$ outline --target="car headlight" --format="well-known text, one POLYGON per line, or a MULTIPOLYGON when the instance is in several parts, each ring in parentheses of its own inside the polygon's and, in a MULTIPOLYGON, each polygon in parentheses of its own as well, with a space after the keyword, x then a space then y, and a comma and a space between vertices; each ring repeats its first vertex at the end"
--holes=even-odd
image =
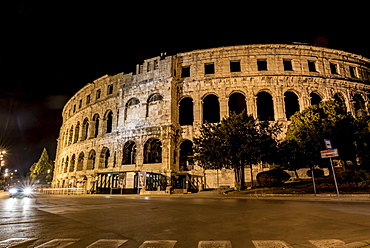
POLYGON ((28 188, 24 188, 24 191, 23 191, 25 195, 30 195, 32 192, 32 188, 26 187, 28 188))
POLYGON ((9 188, 9 193, 12 194, 16 194, 18 192, 16 188, 11 188, 10 190, 9 188))

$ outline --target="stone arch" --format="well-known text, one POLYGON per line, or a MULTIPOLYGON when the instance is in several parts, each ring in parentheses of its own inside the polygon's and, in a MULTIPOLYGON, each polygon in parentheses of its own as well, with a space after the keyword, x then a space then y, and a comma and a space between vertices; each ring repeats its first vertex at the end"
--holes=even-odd
POLYGON ((145 143, 144 148, 144 163, 161 163, 162 161, 162 144, 160 140, 158 139, 151 138, 145 143))
POLYGON ((99 133, 100 118, 99 114, 95 114, 93 117, 94 125, 94 138, 98 138, 97 137, 99 133))
POLYGON ((343 104, 343 107, 347 108, 346 105, 345 99, 342 93, 336 92, 338 93, 335 93, 333 97, 334 101, 341 104, 342 106, 343 104))
POLYGON ((122 164, 136 164, 136 151, 137 149, 136 144, 135 142, 130 140, 125 143, 123 149, 122 164))
POLYGON ((77 163, 77 166, 76 170, 79 171, 83 170, 84 157, 84 153, 82 151, 79 155, 77 163))
POLYGON ((357 111, 358 111, 362 109, 366 109, 365 101, 361 94, 355 93, 357 94, 354 94, 352 98, 353 106, 355 113, 356 115, 357 111))
POLYGON ((147 102, 146 117, 149 117, 149 115, 153 116, 157 115, 158 116, 162 115, 163 107, 164 109, 163 102, 163 96, 158 93, 154 93, 149 97, 147 102))
POLYGON ((318 94, 314 92, 311 92, 310 95, 310 104, 313 105, 317 105, 322 101, 322 97, 318 94))
POLYGON ((193 125, 194 120, 194 116, 193 99, 190 97, 186 97, 182 99, 181 99, 179 103, 179 122, 180 126, 189 125, 193 125))
POLYGON ((260 121, 266 121, 264 120, 273 121, 275 120, 274 115, 274 106, 273 99, 271 94, 265 91, 261 91, 256 95, 257 115, 257 116, 260 121))
POLYGON ((218 96, 217 96, 214 94, 209 94, 203 98, 203 123, 209 122, 210 123, 215 123, 220 122, 220 106, 218 96))
POLYGON ((105 119, 106 133, 111 133, 113 128, 113 112, 111 110, 107 110, 105 114, 105 118, 103 119, 105 119))
POLYGON ((291 116, 295 113, 300 110, 299 103, 298 95, 295 93, 291 91, 288 91, 284 93, 284 96, 285 112, 287 120, 289 120, 291 116))
POLYGON ((96 153, 94 149, 90 150, 90 151, 88 155, 87 162, 87 170, 90 170, 95 169, 96 153))
POLYGON ((74 153, 71 158, 69 169, 69 172, 74 172, 75 168, 76 157, 74 153))
POLYGON ((82 141, 87 139, 88 138, 89 128, 89 123, 88 118, 85 118, 83 121, 82 127, 81 138, 82 141))
POLYGON ((193 151, 193 142, 189 140, 185 140, 181 143, 180 147, 180 151, 179 170, 182 171, 187 171, 191 170, 193 165, 194 165, 193 156, 194 156, 193 151))
POLYGON ((137 98, 132 98, 128 100, 125 106, 125 111, 124 120, 132 119, 136 119, 138 116, 138 110, 140 102, 137 98))
POLYGON ((247 111, 246 98, 244 94, 237 92, 233 92, 229 97, 228 105, 229 107, 229 114, 231 114, 233 112, 237 114, 241 114, 244 110, 246 115, 247 113, 247 111))
POLYGON ((109 164, 110 152, 109 148, 105 147, 103 147, 101 151, 100 156, 99 167, 102 168, 108 168, 109 164))

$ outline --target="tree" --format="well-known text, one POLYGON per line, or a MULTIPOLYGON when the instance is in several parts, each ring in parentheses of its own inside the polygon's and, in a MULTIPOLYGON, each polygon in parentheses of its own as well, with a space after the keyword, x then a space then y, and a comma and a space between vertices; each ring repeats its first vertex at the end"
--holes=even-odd
MULTIPOLYGON (((304 167, 308 166, 312 168, 316 165, 328 166, 328 159, 321 159, 320 150, 325 150, 324 139, 330 139, 333 147, 338 149, 341 159, 345 161, 352 161, 352 164, 356 164, 356 158, 359 154, 359 149, 364 147, 364 142, 366 139, 366 131, 353 116, 346 112, 346 109, 339 102, 333 101, 326 101, 316 105, 311 106, 301 112, 295 113, 291 118, 291 122, 288 127, 287 134, 281 147, 288 145, 285 143, 295 144, 296 148, 291 150, 291 153, 300 152, 294 156, 299 157, 301 165, 300 167, 304 167), (360 132, 364 138, 360 138, 360 132)), ((292 162, 295 163, 299 162, 293 159, 292 162)))
MULTIPOLYGON (((251 170, 251 179, 253 175, 252 165, 262 161, 268 160, 268 154, 273 154, 272 150, 276 149, 276 137, 281 130, 280 125, 276 123, 272 126, 267 122, 258 122, 251 116, 249 116, 244 113, 238 114, 232 113, 228 118, 224 118, 220 123, 212 124, 207 123, 202 125, 199 137, 194 139, 194 159, 199 163, 197 164, 205 169, 220 169, 225 168, 234 170, 236 188, 239 190, 245 188, 244 182, 245 180, 244 170, 245 166, 250 165, 251 170)), ((254 186, 252 179, 252 187, 254 186)))
POLYGON ((53 171, 54 163, 50 159, 47 151, 45 147, 42 152, 41 156, 38 161, 38 162, 34 163, 30 168, 30 179, 34 182, 36 182, 40 184, 46 184, 51 182, 52 180, 53 171))

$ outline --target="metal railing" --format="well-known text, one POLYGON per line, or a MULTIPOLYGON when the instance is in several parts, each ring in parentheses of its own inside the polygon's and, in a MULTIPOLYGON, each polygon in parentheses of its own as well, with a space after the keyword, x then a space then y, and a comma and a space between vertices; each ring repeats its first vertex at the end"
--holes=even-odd
POLYGON ((67 195, 79 195, 86 194, 86 190, 83 188, 44 188, 41 193, 46 194, 50 194, 67 195))

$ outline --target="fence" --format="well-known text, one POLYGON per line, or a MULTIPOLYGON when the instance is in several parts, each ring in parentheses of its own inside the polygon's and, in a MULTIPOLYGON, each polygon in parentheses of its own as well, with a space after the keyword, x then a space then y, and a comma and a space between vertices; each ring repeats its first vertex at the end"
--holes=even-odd
POLYGON ((43 188, 41 193, 48 194, 68 195, 79 195, 86 194, 86 190, 82 188, 45 188, 44 190, 43 188))

